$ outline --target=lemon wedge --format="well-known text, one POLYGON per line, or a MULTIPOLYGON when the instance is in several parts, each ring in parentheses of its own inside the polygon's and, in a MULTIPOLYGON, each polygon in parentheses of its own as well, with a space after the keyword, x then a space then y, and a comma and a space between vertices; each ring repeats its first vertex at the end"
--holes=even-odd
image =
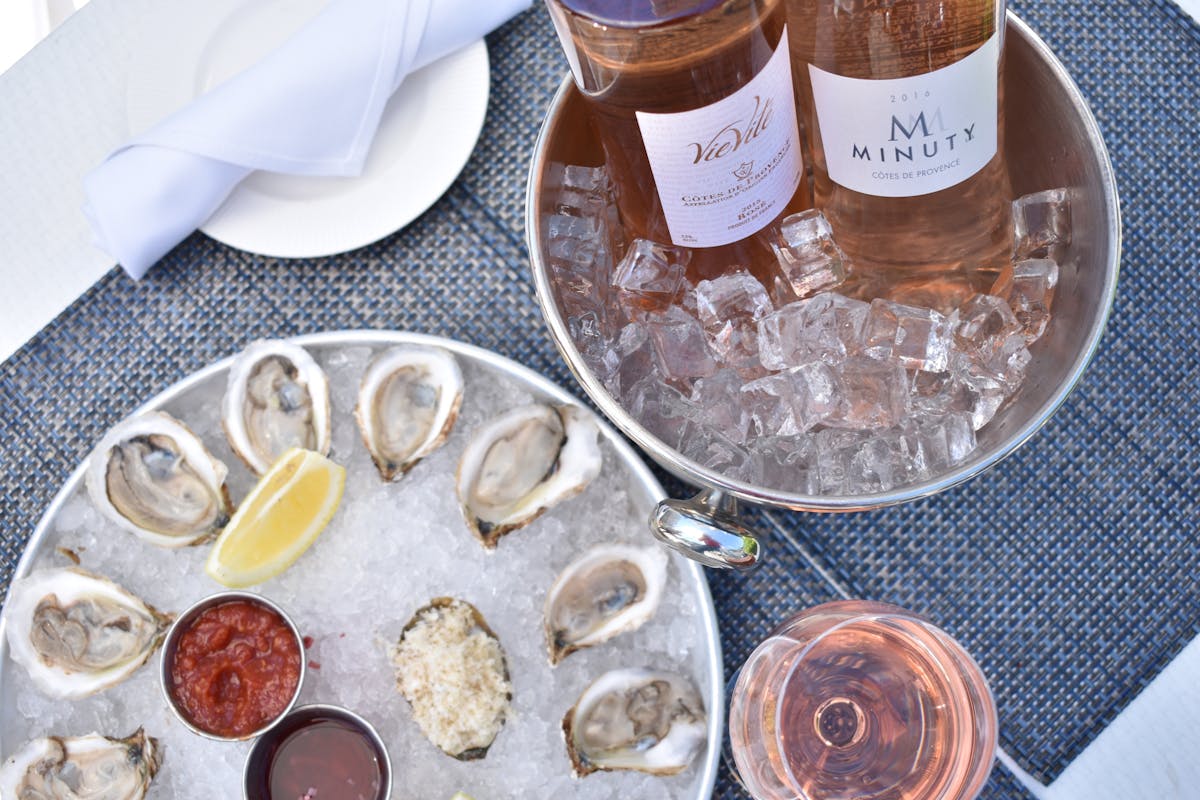
POLYGON ((475 800, 468 795, 462 792, 458 792, 449 800, 475 800))
POLYGON ((331 519, 341 500, 345 482, 345 469, 316 452, 293 448, 284 453, 261 479, 241 504, 213 546, 205 567, 206 574, 227 587, 240 588, 260 583, 283 572, 310 547, 331 519))

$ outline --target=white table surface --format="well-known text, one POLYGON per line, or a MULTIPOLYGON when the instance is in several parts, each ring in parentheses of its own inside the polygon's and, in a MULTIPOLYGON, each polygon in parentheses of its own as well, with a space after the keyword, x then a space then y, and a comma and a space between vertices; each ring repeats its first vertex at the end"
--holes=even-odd
POLYGON ((0 360, 8 357, 114 266, 112 259, 92 246, 90 230, 81 209, 83 201, 82 176, 130 135, 125 114, 125 79, 129 52, 145 33, 143 24, 152 8, 180 0, 93 0, 0 76, 0 202, 0 266, 6 287, 0 294, 0 360))
MULTIPOLYGON (((156 15, 149 12, 168 3, 204 2, 200 0, 92 0, 0 77, 0 247, 0 271, 6 287, 0 294, 0 361, 7 358, 114 266, 110 258, 92 246, 90 230, 82 213, 81 177, 131 134, 126 121, 125 94, 129 55, 156 15)), ((1000 756, 1040 800, 1181 800, 1200 798, 1200 643, 1194 640, 1051 786, 1042 786, 1019 770, 1005 754, 1000 756)), ((1200 21, 1200 0, 1177 0, 1182 8, 1200 21)))

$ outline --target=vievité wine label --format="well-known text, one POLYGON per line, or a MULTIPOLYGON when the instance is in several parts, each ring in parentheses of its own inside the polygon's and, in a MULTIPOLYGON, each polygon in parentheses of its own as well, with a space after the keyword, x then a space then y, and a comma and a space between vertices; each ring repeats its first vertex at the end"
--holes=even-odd
POLYGON ((636 117, 673 244, 690 247, 715 247, 729 244, 758 232, 781 213, 799 187, 803 169, 786 29, 772 57, 756 76, 729 96, 700 108, 674 113, 636 112, 636 117))

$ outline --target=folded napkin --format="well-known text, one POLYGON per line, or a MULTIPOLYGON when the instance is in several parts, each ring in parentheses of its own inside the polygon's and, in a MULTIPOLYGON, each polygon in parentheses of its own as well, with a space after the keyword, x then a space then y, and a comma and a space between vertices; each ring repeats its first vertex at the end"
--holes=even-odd
POLYGON ((257 169, 301 175, 351 176, 360 174, 387 100, 408 74, 478 39, 529 6, 532 0, 334 0, 316 17, 268 57, 208 93, 118 149, 84 178, 85 210, 93 229, 97 246, 114 257, 135 280, 213 214, 241 180, 257 169))

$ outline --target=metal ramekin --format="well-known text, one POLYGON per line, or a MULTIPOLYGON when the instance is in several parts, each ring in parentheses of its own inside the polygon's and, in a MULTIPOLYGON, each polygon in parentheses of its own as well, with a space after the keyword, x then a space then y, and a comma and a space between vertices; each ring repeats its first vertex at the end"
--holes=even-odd
POLYGON ((251 794, 250 779, 252 774, 257 774, 260 760, 267 757, 269 748, 275 741, 275 733, 281 734, 289 729, 291 723, 303 722, 318 716, 330 717, 347 721, 363 730, 381 755, 381 793, 375 800, 390 800, 392 783, 392 766, 386 746, 374 727, 367 720, 348 710, 338 706, 322 704, 311 704, 297 708, 289 713, 285 713, 274 728, 268 735, 260 737, 252 746, 246 758, 243 776, 243 800, 264 800, 256 795, 251 794))
POLYGON ((1101 132, 1082 94, 1050 49, 1021 20, 1008 13, 1004 82, 1006 156, 1017 195, 1058 187, 1072 187, 1073 241, 1062 260, 1055 310, 1056 320, 1035 347, 1024 391, 981 432, 972 458, 944 474, 892 491, 853 496, 815 496, 780 491, 737 481, 700 465, 654 437, 614 400, 581 358, 552 294, 542 224, 554 201, 542 186, 551 163, 601 164, 601 151, 585 132, 583 100, 568 74, 553 100, 535 146, 528 183, 526 211, 527 238, 538 299, 551 334, 573 374, 603 413, 661 467, 702 490, 693 500, 664 500, 651 517, 651 531, 669 546, 708 566, 749 568, 760 558, 759 536, 738 518, 738 501, 805 511, 840 512, 879 508, 934 495, 982 473, 1018 448, 1049 420, 1077 384, 1096 351, 1113 302, 1119 269, 1121 229, 1116 182, 1101 132))
POLYGON ((259 595, 247 592, 231 591, 211 595, 199 601, 180 614, 168 629, 162 649, 159 674, 161 690, 165 701, 176 717, 191 731, 206 738, 218 741, 243 741, 260 736, 280 722, 294 707, 300 695, 306 674, 305 648, 302 635, 288 614, 273 602, 259 595), (216 606, 233 601, 244 601, 262 606, 276 613, 286 624, 295 638, 300 656, 300 670, 296 688, 286 707, 273 719, 258 729, 246 735, 235 737, 225 737, 204 730, 196 726, 179 707, 171 691, 171 680, 170 667, 180 635, 201 613, 216 606))

